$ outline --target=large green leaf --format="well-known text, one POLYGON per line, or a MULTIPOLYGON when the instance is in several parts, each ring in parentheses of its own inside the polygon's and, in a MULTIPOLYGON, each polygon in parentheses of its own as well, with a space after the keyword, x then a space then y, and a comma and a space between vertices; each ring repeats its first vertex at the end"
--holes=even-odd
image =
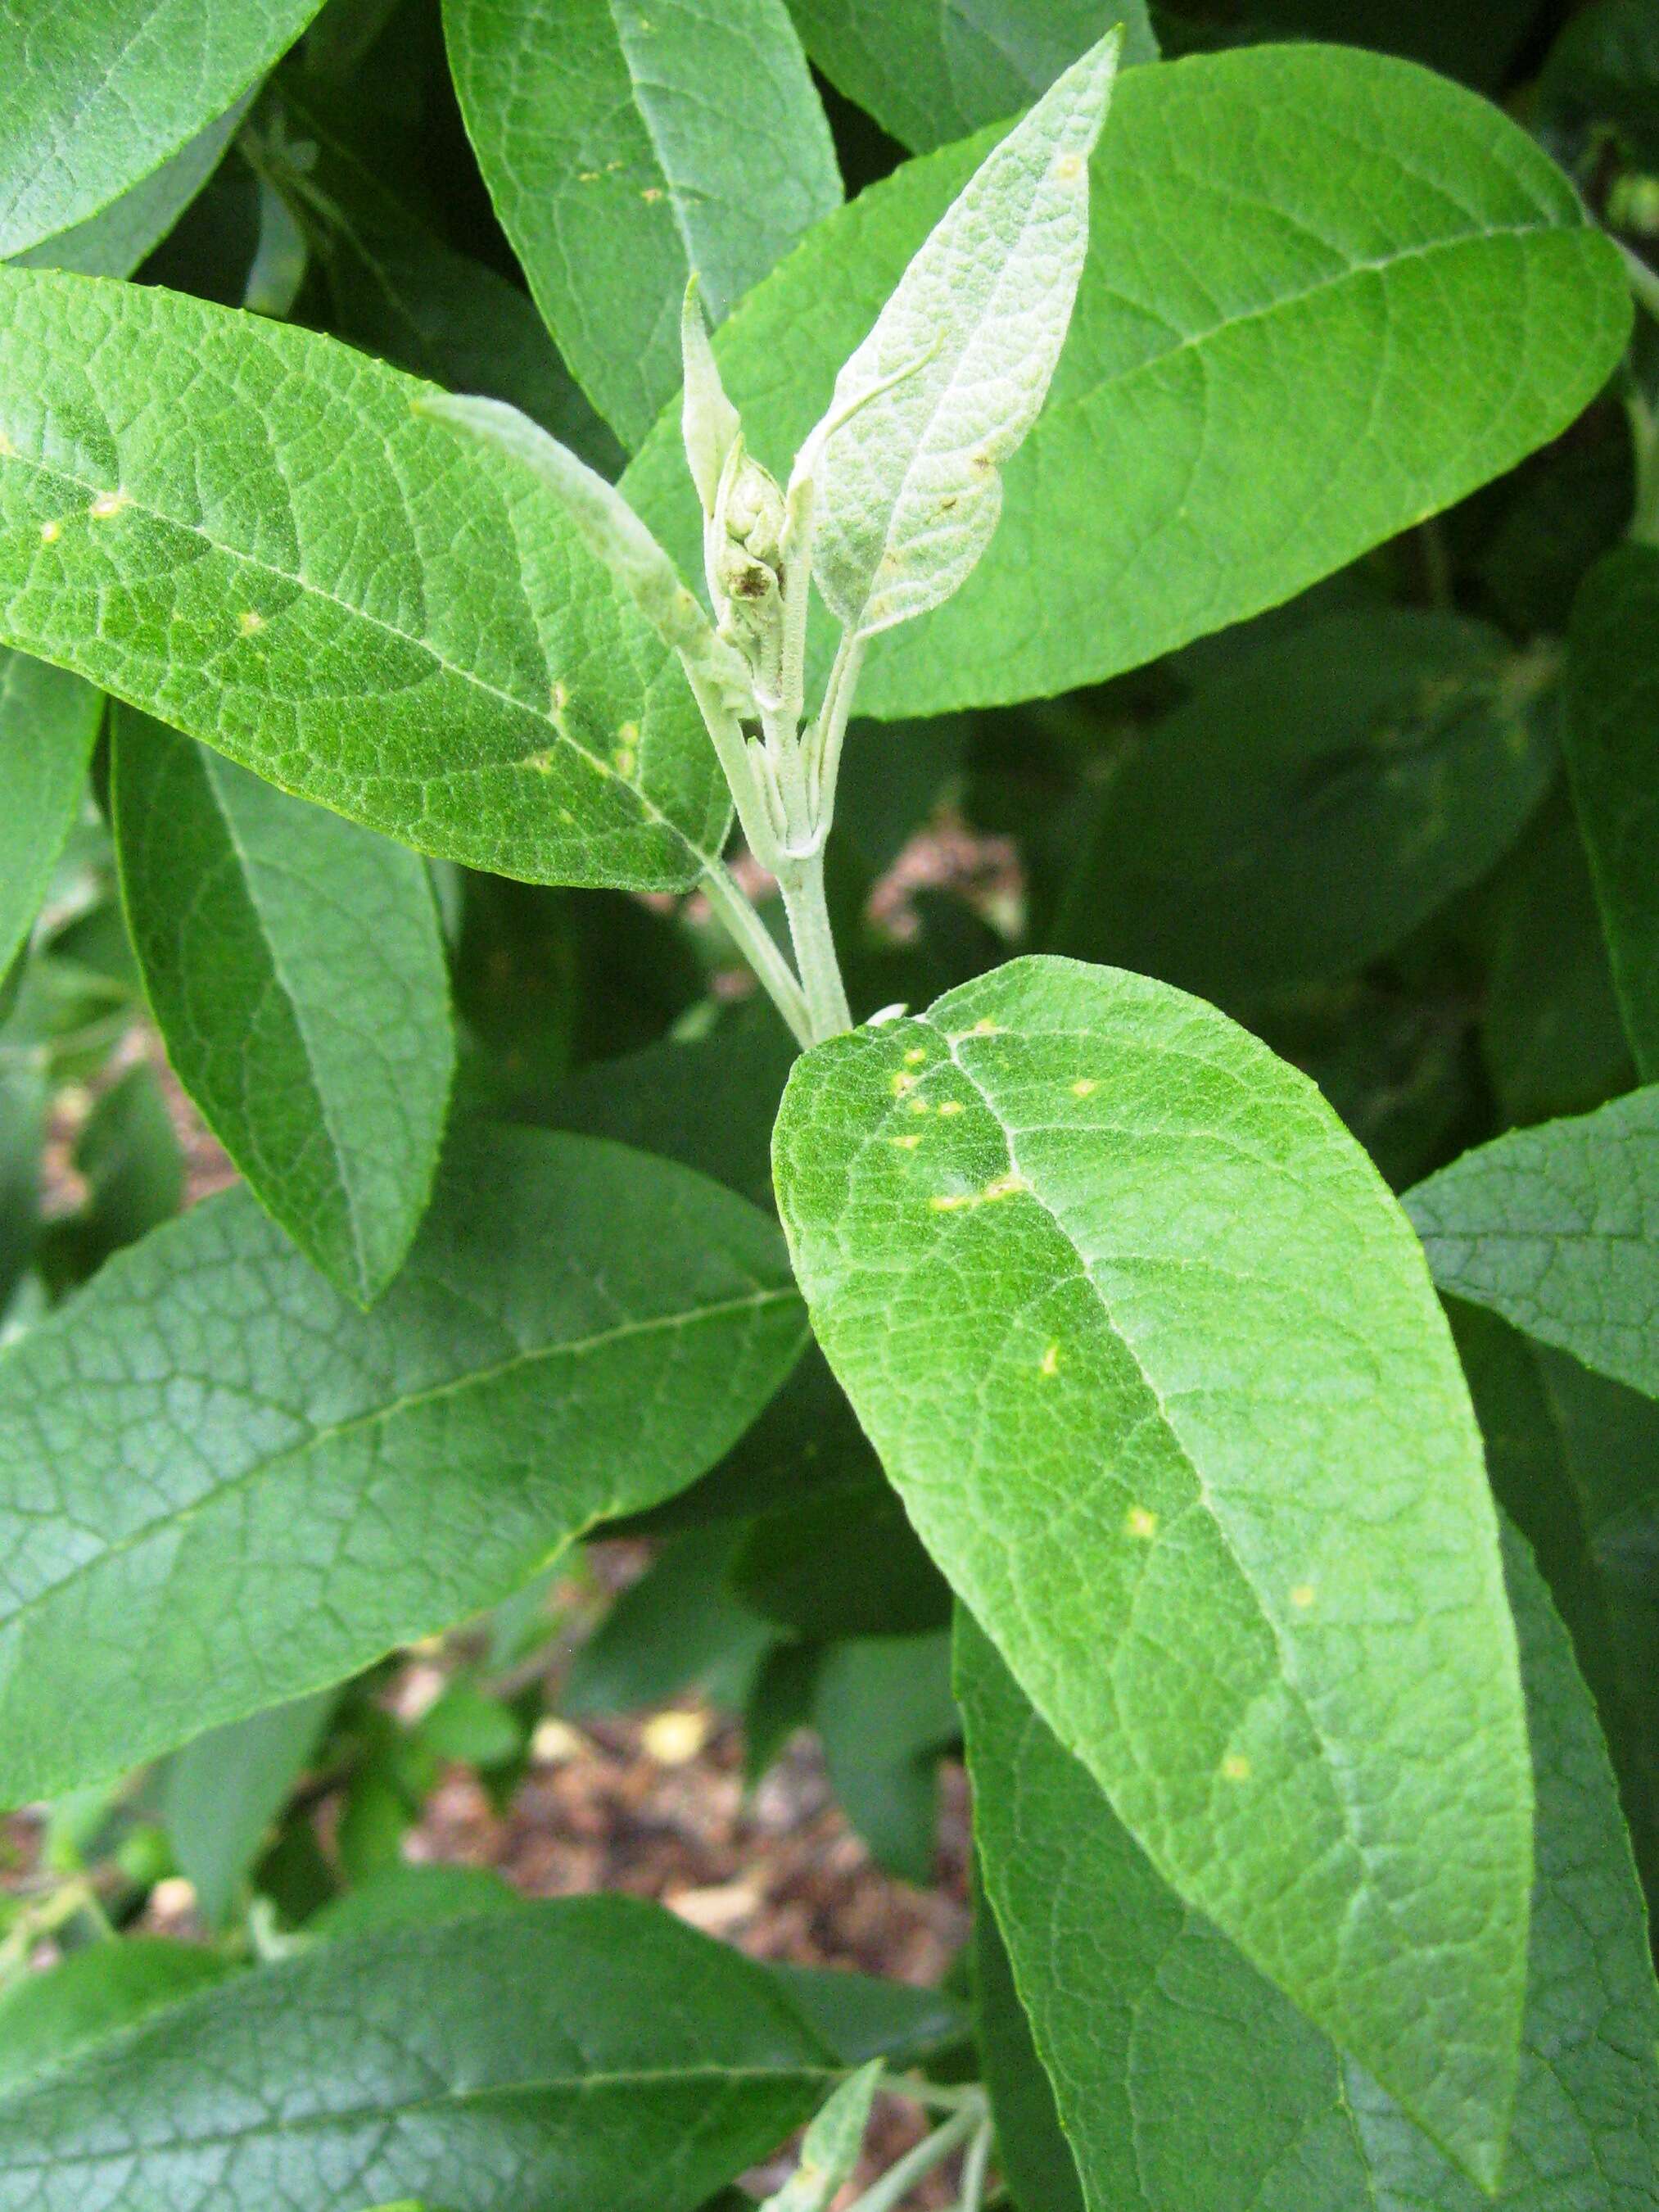
POLYGON ((1516 658, 1490 626, 1436 612, 1390 609, 1334 615, 1265 642, 1170 714, 1113 775, 1054 932, 1056 948, 1147 972, 1231 1005, 1262 988, 1349 972, 1392 947, 1455 891, 1483 874, 1516 836, 1553 773, 1553 744, 1530 707, 1542 673, 1540 663, 1516 658))
POLYGON ((425 864, 411 852, 321 809, 296 800, 183 735, 125 708, 117 714, 112 787, 124 902, 146 990, 176 1073, 264 1204, 319 1267, 360 1304, 373 1301, 401 1264, 430 1194, 455 1057, 443 946, 425 864))
POLYGON ((208 125, 160 167, 85 221, 45 240, 15 258, 21 265, 70 270, 87 275, 122 277, 131 275, 168 233, 213 173, 252 103, 252 92, 208 125))
MULTIPOLYGON (((1077 2166, 1060 2121, 1052 2085, 1035 2048, 1030 2021, 1020 2002, 1000 1929, 981 1884, 975 1882, 973 1912, 973 1976, 976 2040, 997 2130, 999 2157, 1018 2212, 1086 2212, 1077 2166)), ((989 1665, 1000 1669, 989 1646, 989 1665)))
POLYGON ((141 1936, 91 1944, 70 1953, 50 1971, 28 1972, 0 1996, 0 2094, 152 2013, 222 1980, 233 1970, 227 1960, 202 1946, 141 1936))
POLYGON ((1510 1133, 1470 1152, 1413 1188, 1404 1201, 1421 1235, 1436 1280, 1449 1294, 1494 1310, 1525 1333, 1570 1352, 1589 1368, 1659 1397, 1659 1084, 1629 1093, 1590 1114, 1510 1133))
MULTIPOLYGON (((1407 2118, 1161 1880, 1080 1765, 1035 1715, 985 1638, 968 1622, 961 1634, 958 1664, 985 1875, 1094 2212, 1477 2212, 1487 2199, 1445 2162, 1407 2118)), ((1506 2212, 1650 2212, 1659 2203, 1659 2014, 1643 1909, 1592 1705, 1575 1670, 1571 1646, 1523 1546, 1510 1539, 1507 1560, 1524 1666, 1538 1796, 1537 1861, 1519 2093, 1498 2203, 1506 2212)))
POLYGON ((205 1993, 0 2100, 0 2209, 19 2212, 86 2212, 94 2203, 141 2212, 331 2212, 418 2193, 457 2212, 690 2212, 807 2117, 834 2076, 835 2061, 758 1966, 696 1934, 658 1907, 616 1897, 570 1899, 334 1944, 205 1993))
POLYGON ((277 783, 424 849, 529 879, 664 889, 688 884, 723 837, 728 800, 684 683, 532 476, 413 411, 422 386, 326 337, 160 290, 0 270, 0 637, 82 673, 277 783))
POLYGON ((1026 959, 950 994, 919 1019, 900 1019, 823 1044, 796 1064, 774 1142, 781 1210, 816 1333, 927 1545, 1067 1748, 1084 1760, 1164 1876, 1467 2161, 1490 2173, 1507 2128, 1525 1951, 1531 1824, 1523 1714, 1479 1437, 1449 1336, 1409 1227, 1366 1158, 1310 1084, 1209 1006, 1146 979, 1056 959, 1026 959))
POLYGON ((0 21, 0 257, 13 255, 94 215, 154 171, 227 110, 277 59, 317 12, 321 0, 4 0, 0 21))
POLYGON ((1606 557, 1587 577, 1573 605, 1564 738, 1577 815, 1587 848, 1623 1017, 1639 1072, 1645 1080, 1659 1080, 1659 547, 1632 544, 1606 557))
MULTIPOLYGON (((860 705, 886 717, 1028 696, 1098 679, 1279 601, 1509 466, 1573 419, 1613 368, 1630 326, 1628 292, 1614 248, 1589 226, 1566 179, 1505 117, 1469 93, 1405 63, 1341 49, 1261 47, 1128 72, 1092 163, 1093 236, 1072 327, 1044 414, 1006 471, 1004 519, 985 560, 950 606, 872 646, 860 705)), ((716 341, 722 377, 763 459, 781 465, 823 412, 842 362, 862 337, 915 251, 988 147, 981 139, 910 163, 829 221, 740 307, 716 341)), ((672 421, 662 422, 625 479, 626 489, 688 574, 695 574, 699 519, 672 421)))
POLYGON ((33 923, 80 803, 93 745, 100 727, 104 704, 97 691, 70 676, 20 653, 0 652, 0 978, 33 923))
POLYGON ((18 1802, 115 1770, 217 1723, 325 1685, 392 1647, 497 1601, 593 1521, 652 1503, 693 1480, 743 1430, 789 1370, 804 1331, 775 1229, 741 1201, 687 1171, 598 1140, 498 1130, 457 1144, 409 1263, 367 1316, 328 1287, 241 1192, 213 1200, 110 1265, 86 1293, 0 1358, 0 1802, 18 1802))
POLYGON ((195 1888, 198 1911, 210 1928, 222 1927, 228 1917, 244 1879, 260 1854, 270 1829, 313 1753, 335 1702, 328 1691, 270 1708, 196 1738, 169 1760, 162 1785, 162 1814, 177 1865, 195 1888))
POLYGON ((1125 27, 1124 66, 1158 58, 1146 0, 1000 0, 988 11, 954 0, 886 0, 875 9, 852 0, 789 0, 809 54, 836 88, 874 116, 890 134, 915 150, 926 152, 1027 107, 1082 52, 1119 21, 1125 27))
POLYGON ((445 0, 445 20, 457 86, 482 170, 536 300, 576 376, 627 446, 636 447, 681 381, 678 313, 691 271, 717 319, 765 274, 802 233, 841 201, 841 186, 829 130, 783 0, 724 0, 718 10, 684 0, 445 0))

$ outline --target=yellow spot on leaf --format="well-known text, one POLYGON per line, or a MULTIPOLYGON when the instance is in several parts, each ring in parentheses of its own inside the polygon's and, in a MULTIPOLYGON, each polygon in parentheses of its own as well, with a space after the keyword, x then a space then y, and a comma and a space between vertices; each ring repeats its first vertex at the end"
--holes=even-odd
POLYGON ((1060 1364, 1060 1352, 1058 1345, 1052 1343, 1046 1347, 1039 1364, 1040 1371, 1044 1376, 1051 1378, 1058 1373, 1060 1364))
POLYGON ((1125 1527, 1131 1535, 1141 1540, 1150 1540, 1155 1536, 1158 1525, 1158 1516, 1147 1508, 1137 1505, 1131 1508, 1126 1516, 1125 1527))
POLYGON ((660 201, 664 196, 661 188, 648 186, 642 190, 641 197, 646 204, 654 204, 660 201))
POLYGON ((562 679, 554 683, 551 692, 552 708, 556 714, 562 714, 568 708, 569 702, 568 688, 562 679))
POLYGON ((254 610, 245 610, 240 613, 237 618, 237 628, 243 636, 252 636, 264 629, 265 626, 264 617, 254 610))
POLYGON ((992 1201, 1022 1192, 1026 1187, 1024 1178, 1015 1171, 987 1185, 981 1194, 984 1200, 992 1201))
POLYGON ((893 1138, 890 1141, 897 1149, 914 1150, 919 1146, 921 1141, 921 1133, 915 1133, 893 1138))
POLYGON ((975 1024, 969 1034, 977 1035, 989 1035, 1000 1033, 1000 1025, 988 1018, 982 1018, 975 1024))
POLYGON ((973 1204, 972 1199, 966 1194, 936 1194, 929 1199, 931 1209, 942 1212, 963 1209, 973 1204))
POLYGON ((916 1097, 908 1100, 908 1109, 912 1115, 925 1115, 932 1110, 928 1102, 925 1098, 916 1097))
POLYGON ((0 459, 17 458, 17 448, 8 434, 0 430, 0 459))
POLYGON ((40 536, 43 544, 51 544, 57 543, 62 536, 63 526, 60 521, 55 519, 50 519, 42 522, 40 527, 40 536))
POLYGON ((895 1097, 901 1097, 915 1087, 918 1079, 915 1075, 900 1070, 895 1073, 891 1079, 890 1086, 895 1097))
POLYGON ((1069 182, 1073 180, 1083 173, 1085 166, 1083 159, 1079 155, 1074 153, 1063 155, 1055 164, 1054 175, 1061 181, 1069 182))
POLYGON ((959 1114, 963 1110, 962 1102, 956 1100, 946 1100, 939 1106, 938 1112, 941 1117, 953 1116, 959 1114))
POLYGON ((1305 1610, 1311 1607, 1315 1601, 1315 1589, 1311 1584, 1304 1583, 1292 1588, 1290 1595, 1292 1605, 1300 1609, 1305 1610))
POLYGON ((907 1065, 915 1066, 921 1064, 927 1058, 927 1048, 918 1046, 907 1050, 903 1057, 907 1065))
POLYGON ((1222 1773, 1228 1781, 1237 1784, 1243 1783, 1249 1778, 1252 1770, 1249 1759, 1240 1753, 1229 1753, 1223 1759, 1222 1773))
POLYGON ((94 519, 108 519, 120 513, 130 502, 130 496, 123 489, 111 492, 100 493, 92 501, 88 511, 94 519))
POLYGON ((1099 1087, 1096 1079, 1085 1078, 1073 1082, 1070 1087, 1072 1095, 1080 1099, 1091 1096, 1099 1087))

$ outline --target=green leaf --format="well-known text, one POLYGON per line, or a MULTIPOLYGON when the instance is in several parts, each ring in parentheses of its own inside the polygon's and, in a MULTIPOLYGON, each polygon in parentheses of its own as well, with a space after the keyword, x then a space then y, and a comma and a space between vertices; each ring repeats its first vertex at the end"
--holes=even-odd
POLYGON ((12 1296, 32 1262, 39 1237, 42 1152, 46 1137, 48 1097, 42 1054, 24 1050, 12 1056, 0 1031, 0 1327, 3 1327, 12 1296))
POLYGON ((857 2066, 878 2055, 897 2068, 918 2062, 965 2035, 967 2023, 957 2005, 940 1990, 835 1968, 813 1968, 779 1963, 770 1969, 775 1982, 844 2066, 857 2066))
POLYGON ((931 1637, 866 1637, 837 1644, 826 1653, 815 1685, 813 1711, 832 1785, 848 1818, 879 1864, 899 1878, 920 1887, 933 1881, 938 1824, 937 1764, 959 1735, 959 1723, 950 1687, 949 1632, 931 1637))
POLYGON ((1573 605, 1564 738, 1576 807, 1589 857, 1624 1022, 1643 1079, 1659 1079, 1659 887, 1653 864, 1659 817, 1659 787, 1653 767, 1659 744, 1659 548, 1632 544, 1607 556, 1587 577, 1573 605))
MULTIPOLYGON (((1232 2212, 1244 2203, 1358 2212, 1474 2212, 1489 2200, 1445 2163, 1425 2136, 1158 1875, 1085 1771, 1030 1710, 986 1638, 964 1620, 957 1662, 986 1877, 1092 2209, 1112 2212, 1232 2212)), ((1574 1668, 1571 1647, 1522 1544, 1506 1543, 1538 1780, 1537 1869, 1516 2121, 1496 2203, 1510 2212, 1648 2212, 1659 2166, 1659 2014, 1641 1901, 1593 1708, 1574 1668)))
POLYGON ((1158 52, 1145 0, 1000 0, 991 15, 938 0, 885 0, 879 9, 861 8, 856 0, 791 0, 791 9, 810 55, 830 80, 904 145, 923 153, 1017 112, 1041 94, 1075 58, 1118 21, 1124 26, 1123 66, 1158 60, 1158 52))
POLYGON ((1349 973, 1395 946, 1456 890, 1481 877, 1512 842, 1547 787, 1554 765, 1552 736, 1531 707, 1548 665, 1515 656, 1492 627, 1448 614, 1393 609, 1331 616, 1263 644, 1164 720, 1106 785, 1097 828, 1074 875, 1054 934, 1058 949, 1144 971, 1227 1005, 1270 988, 1349 973))
POLYGON ((335 1700, 331 1691, 263 1711, 198 1737, 173 1755, 166 1770, 162 1788, 162 1815, 178 1869, 193 1885, 200 1914, 210 1927, 222 1928, 229 1917, 242 1883, 264 1847, 270 1829, 313 1753, 335 1700))
POLYGON ((766 2198, 761 2212, 827 2212, 858 2163, 876 2089, 883 2072, 883 2062, 872 2060, 838 2086, 805 2130, 796 2170, 781 2189, 766 2198))
POLYGON ((173 294, 37 272, 0 270, 0 635, 77 671, 282 786, 428 851, 530 879, 670 890, 690 884, 723 840, 729 803, 690 696, 656 641, 581 547, 558 505, 516 465, 416 415, 422 386, 325 337, 173 294))
POLYGON ((498 1601, 594 1521, 652 1503, 689 1482, 725 1449, 782 1380, 800 1346, 801 1315, 774 1228, 739 1200, 681 1170, 592 1139, 498 1130, 457 1142, 410 1261, 380 1305, 365 1316, 329 1288, 241 1192, 211 1200, 109 1267, 87 1293, 0 1358, 0 1802, 21 1802, 131 1764, 210 1727, 335 1681, 382 1653, 498 1601), (51 1487, 43 1490, 40 1422, 51 1419, 51 1487))
POLYGON ((827 125, 782 0, 727 0, 717 12, 678 0, 445 0, 446 29, 462 109, 500 219, 526 270, 532 295, 575 375, 627 447, 636 447, 681 381, 678 319, 689 275, 695 270, 714 318, 721 318, 842 195, 827 125))
POLYGON ((444 951, 425 864, 405 848, 283 793, 179 733, 125 708, 116 714, 112 792, 125 906, 147 994, 178 1076, 262 1202, 313 1262, 359 1304, 377 1297, 402 1262, 431 1194, 455 1056, 444 951))
POLYGON ((979 562, 995 531, 1002 504, 1001 471, 1040 415, 1066 336, 1089 241, 1089 161, 1105 122, 1121 42, 1109 35, 1078 60, 986 159, 919 248, 869 332, 837 374, 830 408, 796 465, 816 483, 817 514, 811 572, 827 604, 850 635, 870 635, 929 611, 956 593, 979 562))
POLYGON ((414 2192, 464 2212, 690 2212, 809 2115, 827 2087, 833 2062, 760 1968, 643 1902, 612 1897, 562 1899, 426 1929, 386 1930, 238 1978, 0 2100, 0 2206, 7 2212, 81 2212, 95 2201, 138 2212, 252 2212, 280 2203, 290 2212, 334 2212, 414 2192))
POLYGON ((56 1292, 82 1283, 100 1268, 112 1254, 139 1241, 178 1213, 185 1194, 185 1161, 161 1085, 152 1067, 143 1063, 131 1067, 100 1096, 74 1146, 73 1165, 86 1185, 86 1199, 77 1212, 48 1224, 40 1255, 42 1272, 56 1292))
MULTIPOLYGON (((1051 2084, 1036 2050, 1029 2021, 1016 1990, 1006 1946, 981 1884, 976 1880, 973 1904, 973 1973, 976 2040, 997 2131, 999 2157, 1018 2212, 1086 2212, 1076 2165, 1060 2124, 1051 2084)), ((987 1664, 1001 1672, 993 1650, 987 1664)))
POLYGON ((597 1632, 579 1648, 565 1676, 559 1704, 562 1711, 583 1717, 639 1711, 695 1689, 717 1705, 740 1705, 756 1669, 777 1636, 770 1624, 750 1611, 727 1587, 727 1570, 741 1530, 719 1525, 689 1532, 666 1548, 642 1577, 622 1593, 597 1632))
POLYGON ((778 1505, 749 1524, 728 1570, 733 1589, 757 1613, 799 1636, 826 1643, 848 1638, 921 1634, 946 1627, 951 1619, 950 1589, 920 1543, 892 1487, 878 1476, 874 1481, 778 1505))
POLYGON ((1588 1367, 1656 1397, 1659 1393, 1659 1085, 1618 1098, 1591 1114, 1510 1133, 1471 1152, 1412 1189, 1404 1201, 1421 1236, 1435 1279, 1443 1291, 1495 1310, 1526 1334, 1571 1352, 1588 1367))
POLYGON ((1659 1896, 1659 1586, 1652 1570, 1659 1554, 1659 1405, 1516 1332, 1492 1313, 1453 1302, 1449 1316, 1485 1438, 1488 1468, 1497 1498, 1532 1546, 1573 1639, 1581 1669, 1594 1695, 1620 1787, 1639 1866, 1659 1896))
MULTIPOLYGON (((1006 473, 1005 516, 990 552, 949 608, 874 645, 860 696, 861 710, 889 718, 1030 696, 1100 679, 1280 600, 1504 470, 1565 426, 1592 398, 1616 362, 1630 327, 1628 290, 1614 247, 1591 228, 1568 180, 1505 117, 1468 92, 1396 60, 1335 48, 1265 46, 1127 73, 1092 165, 1091 202, 1099 211, 1068 339, 1044 413, 1006 473)), ((786 460, 824 410, 840 362, 866 331, 911 256, 987 149, 982 139, 909 164, 824 223, 735 313, 715 343, 722 376, 763 459, 786 460)), ((690 574, 701 521, 672 421, 663 421, 624 480, 629 498, 690 574)))
POLYGON ((392 1928, 425 1927, 447 1920, 522 1909, 526 1900, 491 1869, 444 1862, 397 1864, 325 1905, 306 1924, 306 1934, 333 1939, 352 1938, 392 1928))
POLYGON ((837 1038, 796 1064, 774 1140, 781 1210, 816 1333, 927 1547, 1066 1747, 1084 1761, 1162 1874, 1468 2162, 1491 2173, 1507 2129, 1525 1948, 1530 1822, 1523 1713, 1477 1432, 1449 1334, 1407 1221, 1314 1086, 1209 1006, 1146 979, 1055 959, 1025 959, 946 995, 926 1014, 837 1038))
POLYGON ((203 130, 150 175, 136 183, 98 213, 14 257, 20 266, 62 270, 90 276, 120 277, 131 276, 171 230, 213 174, 252 101, 252 91, 203 130))
POLYGON ((105 209, 216 120, 273 64, 317 12, 320 0, 156 0, 136 11, 129 0, 61 0, 45 11, 27 0, 8 0, 0 18, 0 258, 14 255, 105 209))
POLYGON ((72 677, 20 653, 0 652, 0 786, 6 801, 0 811, 0 977, 3 977, 35 920, 81 802, 92 749, 100 726, 104 704, 99 692, 72 677))
POLYGON ((234 1970, 227 1960, 201 1947, 152 1937, 137 1936, 86 1945, 46 1971, 28 1972, 0 1995, 0 2095, 155 2011, 226 1978, 234 1970))
POLYGON ((1651 168, 1659 165, 1659 27, 1647 0, 1599 0, 1572 15, 1551 52, 1539 86, 1546 104, 1572 122, 1593 118, 1610 122, 1632 158, 1651 168))

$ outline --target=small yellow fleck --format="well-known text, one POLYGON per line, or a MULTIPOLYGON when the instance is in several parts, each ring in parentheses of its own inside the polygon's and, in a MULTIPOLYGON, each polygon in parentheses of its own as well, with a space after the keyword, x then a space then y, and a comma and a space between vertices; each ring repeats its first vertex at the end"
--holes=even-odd
POLYGON ((528 756, 525 764, 532 770, 544 775, 551 775, 553 757, 552 751, 549 750, 528 756))
POLYGON ((562 714, 568 708, 569 702, 568 688, 562 679, 555 682, 552 687, 551 698, 554 712, 562 714))
POLYGON ((981 1194, 984 1200, 991 1201, 1019 1193, 1026 1188, 1024 1178, 1018 1172, 1012 1172, 986 1186, 981 1194))
POLYGON ((1311 1584, 1304 1583, 1292 1588, 1290 1593, 1291 1601, 1297 1608, 1304 1610, 1311 1607, 1315 1601, 1315 1589, 1311 1584))
POLYGON ((628 744, 620 744, 615 750, 613 755, 614 766, 618 775, 625 779, 631 777, 635 770, 636 757, 634 749, 628 744))
POLYGON ((1228 1781, 1237 1784, 1249 1780, 1252 1771, 1250 1761, 1243 1754, 1230 1753, 1224 1758, 1221 1771, 1228 1781))
POLYGON ((921 1135, 920 1132, 902 1135, 890 1140, 897 1148, 907 1150, 914 1150, 919 1146, 921 1141, 921 1135))
POLYGON ((941 1117, 953 1116, 959 1114, 963 1110, 962 1102, 952 1099, 943 1102, 937 1109, 941 1117))
POLYGON ((237 620, 238 629, 243 636, 252 636, 264 629, 265 626, 264 617, 257 611, 252 610, 245 610, 239 614, 237 620))
POLYGON ((1085 1078, 1073 1082, 1070 1087, 1072 1095, 1080 1099, 1088 1097, 1099 1087, 1096 1079, 1085 1078))
POLYGON ((1000 1033, 1000 1025, 988 1017, 982 1018, 975 1024, 969 1034, 977 1035, 989 1035, 1000 1033))
POLYGON ((901 1070, 895 1072, 891 1079, 890 1086, 895 1097, 902 1097, 915 1087, 918 1079, 915 1075, 901 1070))
POLYGON ((100 493, 91 502, 88 512, 95 519, 108 519, 120 513, 130 502, 130 495, 121 489, 112 492, 100 493))
POLYGON ((1046 1347, 1039 1364, 1040 1371, 1044 1376, 1052 1378, 1058 1372, 1060 1363, 1060 1352, 1058 1344, 1051 1343, 1046 1347))
POLYGON ((1073 180, 1084 171, 1085 164, 1082 157, 1074 152, 1063 156, 1055 163, 1054 174, 1060 180, 1069 182, 1073 180))
POLYGON ((1158 1516, 1147 1508, 1137 1505, 1130 1509, 1126 1517, 1126 1528, 1131 1535, 1141 1540, 1149 1540, 1155 1536, 1158 1525, 1158 1516))
POLYGON ((0 459, 9 459, 17 457, 17 448, 9 434, 0 430, 0 459))
POLYGON ((637 746, 640 738, 640 729, 637 721, 626 720, 618 726, 617 735, 620 742, 624 746, 632 748, 637 746))
POLYGON ((971 1205, 973 1201, 967 1194, 953 1193, 935 1194, 930 1198, 929 1203, 932 1209, 941 1212, 959 1210, 971 1205))
POLYGON ((42 522, 40 527, 40 536, 43 544, 51 544, 57 543, 62 536, 63 526, 61 522, 55 519, 50 519, 42 522))
POLYGON ((908 1102, 908 1111, 914 1115, 924 1115, 929 1113, 932 1109, 927 1101, 921 1097, 914 1097, 908 1102))
POLYGON ((642 190, 641 197, 646 204, 654 204, 660 201, 665 197, 660 187, 647 187, 642 190))
POLYGON ((907 1065, 915 1066, 921 1064, 927 1059, 927 1048, 917 1046, 908 1050, 903 1056, 907 1065))
POLYGON ((578 173, 578 181, 585 183, 599 180, 601 173, 596 170, 578 173))

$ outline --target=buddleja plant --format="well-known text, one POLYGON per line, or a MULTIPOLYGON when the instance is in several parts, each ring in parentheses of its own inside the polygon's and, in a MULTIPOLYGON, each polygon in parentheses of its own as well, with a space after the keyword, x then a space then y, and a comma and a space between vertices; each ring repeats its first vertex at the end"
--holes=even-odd
MULTIPOLYGON (((921 3, 459 0, 373 0, 0 9, 0 1802, 40 1808, 0 1923, 0 2210, 730 2212, 769 2186, 771 2212, 846 2205, 879 2096, 928 2115, 916 2145, 855 2198, 884 2212, 953 2160, 958 2212, 1636 2210, 1659 2203, 1659 2013, 1642 1890, 1658 1869, 1659 1078, 1659 435, 1631 289, 1652 310, 1659 50, 1638 0, 1577 14, 1527 96, 1535 139, 1484 97, 1536 64, 1539 8, 1352 10, 1357 47, 1258 43, 1249 19, 1182 26, 1002 0, 982 33, 921 3), (810 1724, 848 1817, 894 1874, 930 1878, 937 1762, 962 1749, 973 1794, 972 1940, 945 1990, 759 1964, 655 1905, 606 1894, 529 1903, 477 1869, 410 1865, 402 1844, 446 1761, 474 1768, 497 1802, 578 1738, 543 1703, 574 1545, 615 1533, 659 1548, 561 1680, 574 1719, 702 1692, 742 1711, 751 1777, 810 1724), (240 1184, 190 1208, 162 1090, 131 1042, 139 1002, 240 1184), (883 935, 903 866, 969 824, 1018 874, 997 902, 923 899, 883 935), (127 1934, 182 1875, 199 1941, 127 1934), (50 1114, 82 1194, 40 1203, 50 1114), (842 94, 833 139, 805 55, 842 94), (464 121, 494 213, 465 186, 464 121), (844 207, 837 157, 877 179, 844 207)), ((1274 8, 1279 29, 1333 27, 1311 0, 1274 8)))

